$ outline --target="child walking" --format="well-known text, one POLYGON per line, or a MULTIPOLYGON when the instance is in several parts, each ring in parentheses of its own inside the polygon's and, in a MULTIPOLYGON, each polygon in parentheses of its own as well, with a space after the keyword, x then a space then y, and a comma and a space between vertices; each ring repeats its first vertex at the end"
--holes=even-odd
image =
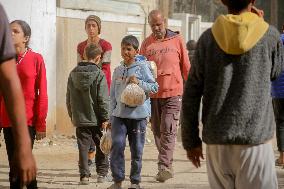
MULTIPOLYGON (((27 124, 32 148, 34 144, 34 141, 43 139, 46 135, 46 120, 48 108, 47 83, 46 70, 44 60, 41 54, 35 52, 29 47, 29 43, 31 36, 31 29, 28 23, 22 20, 15 20, 10 23, 10 27, 12 34, 12 38, 16 52, 16 65, 17 71, 21 84, 21 88, 24 94, 26 118, 26 126, 27 124)), ((13 162, 13 158, 18 147, 15 142, 16 140, 12 127, 13 127, 13 117, 11 120, 8 113, 12 108, 2 99, 0 109, 1 126, 3 130, 10 170, 9 175, 10 189, 19 189, 23 187, 21 179, 16 175, 18 174, 15 170, 15 163, 13 162)), ((26 189, 38 189, 38 186, 36 178, 26 185, 26 189)))
POLYGON ((150 104, 149 93, 156 93, 158 90, 158 85, 155 80, 147 62, 139 57, 138 59, 138 51, 139 43, 136 37, 130 35, 123 38, 121 44, 121 55, 123 59, 120 66, 119 66, 114 70, 111 88, 110 97, 111 101, 110 106, 110 118, 112 138, 112 146, 110 158, 111 169, 114 183, 107 189, 122 189, 122 182, 125 178, 125 162, 124 153, 126 142, 126 138, 127 134, 131 153, 131 169, 130 174, 131 188, 140 189, 141 176, 140 176, 142 165, 142 157, 145 140, 145 132, 147 123, 147 119, 150 115, 151 111, 150 104), (136 84, 144 90, 146 97, 146 99, 143 104, 135 107, 129 106, 121 102, 121 95, 123 91, 128 83, 132 83, 136 84))
POLYGON ((108 125, 108 117, 109 99, 107 83, 105 77, 105 75, 98 66, 102 52, 101 47, 94 44, 91 44, 87 46, 85 50, 88 61, 86 62, 80 62, 71 72, 68 79, 66 101, 68 112, 72 122, 76 128, 76 133, 79 152, 79 161, 80 183, 84 185, 90 184, 89 183, 90 172, 88 164, 88 152, 92 143, 94 142, 97 150, 95 158, 96 167, 96 171, 98 175, 97 180, 98 183, 104 182, 108 172, 109 165, 108 156, 104 155, 100 149, 100 139, 102 135, 102 129, 108 125))

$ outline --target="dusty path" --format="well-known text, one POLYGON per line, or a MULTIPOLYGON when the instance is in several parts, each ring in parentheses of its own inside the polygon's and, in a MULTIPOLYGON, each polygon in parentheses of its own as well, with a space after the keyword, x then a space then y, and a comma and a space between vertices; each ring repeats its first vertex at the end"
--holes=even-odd
MULTIPOLYGON (((91 184, 88 186, 82 186, 78 185, 79 177, 77 167, 77 163, 78 159, 76 142, 73 138, 59 137, 53 138, 51 144, 47 141, 36 144, 34 151, 37 161, 39 169, 38 179, 40 188, 58 189, 65 188, 71 189, 75 188, 84 189, 90 188, 95 189, 104 189, 111 184, 110 183, 98 184, 96 182, 96 175, 94 169, 92 172, 91 184)), ((175 178, 165 183, 157 183, 153 178, 156 173, 157 164, 156 166, 157 152, 153 143, 150 143, 145 146, 142 174, 142 181, 141 185, 145 189, 209 189, 208 181, 206 173, 206 169, 205 162, 202 162, 202 169, 195 169, 186 159, 185 153, 180 144, 178 142, 175 152, 175 159, 174 164, 175 174, 175 178)), ((0 160, 0 189, 8 189, 8 171, 6 153, 3 144, 0 148, 1 159, 0 160)), ((129 167, 130 163, 129 158, 129 149, 127 146, 126 151, 126 156, 127 160, 126 167, 127 178, 124 184, 124 188, 128 187, 130 183, 128 178, 129 174, 129 167)), ((277 168, 280 185, 284 189, 284 169, 277 168)))

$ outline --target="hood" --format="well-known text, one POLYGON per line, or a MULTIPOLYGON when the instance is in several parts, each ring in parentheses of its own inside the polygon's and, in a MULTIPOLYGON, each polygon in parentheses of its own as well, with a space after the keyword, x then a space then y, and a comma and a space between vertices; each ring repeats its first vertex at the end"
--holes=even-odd
POLYGON ((128 67, 126 67, 126 64, 125 66, 124 61, 123 62, 122 60, 120 64, 126 69, 130 69, 138 66, 142 64, 140 63, 145 63, 146 59, 145 61, 143 60, 140 60, 136 61, 133 63, 128 67))
MULTIPOLYGON (((145 63, 147 60, 147 58, 145 56, 141 55, 139 55, 139 54, 135 56, 135 62, 130 65, 131 66, 127 67, 128 69, 133 68, 137 66, 141 65, 141 63, 145 63)), ((124 65, 124 61, 121 61, 120 64, 126 68, 125 63, 124 65)))
POLYGON ((239 15, 234 15, 230 14, 226 15, 222 15, 218 17, 212 27, 212 32, 215 39, 218 45, 222 50, 228 54, 237 55, 242 54, 248 51, 255 46, 258 41, 262 38, 270 26, 261 18, 255 14, 250 12, 246 12, 239 15))
MULTIPOLYGON (((179 36, 180 36, 180 35, 179 31, 173 31, 169 29, 166 29, 166 35, 164 39, 160 41, 163 41, 170 40, 179 36)), ((155 40, 156 42, 154 34, 152 32, 151 36, 153 40, 154 38, 154 42, 155 40)))
POLYGON ((179 34, 179 32, 177 31, 173 31, 169 29, 166 29, 166 38, 170 38, 175 36, 179 34))
POLYGON ((147 61, 147 58, 145 56, 141 55, 137 54, 139 55, 136 55, 135 60, 135 62, 147 61))
POLYGON ((82 63, 78 63, 80 64, 71 72, 71 78, 75 88, 81 90, 88 90, 93 82, 97 76, 96 72, 93 71, 100 69, 94 64, 82 63))

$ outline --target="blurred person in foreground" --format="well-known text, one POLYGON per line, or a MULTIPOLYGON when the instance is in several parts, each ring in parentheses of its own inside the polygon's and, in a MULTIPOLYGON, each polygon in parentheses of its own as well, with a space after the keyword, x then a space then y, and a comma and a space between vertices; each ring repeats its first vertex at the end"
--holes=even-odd
POLYGON ((210 187, 214 189, 247 189, 251 188, 264 189, 277 189, 278 185, 274 163, 274 154, 271 142, 275 129, 270 90, 272 81, 278 77, 283 69, 283 48, 279 32, 273 27, 268 25, 262 18, 263 13, 253 7, 255 0, 221 0, 228 7, 229 15, 220 15, 211 28, 204 32, 198 42, 195 56, 184 92, 182 109, 184 114, 182 125, 182 142, 188 158, 196 167, 200 167, 203 158, 202 143, 199 133, 198 114, 201 96, 203 105, 202 118, 203 129, 201 138, 206 144, 206 162, 210 187))
POLYGON ((0 3, 0 41, 1 45, 0 54, 0 83, 1 91, 8 108, 7 109, 9 115, 12 123, 12 131, 14 139, 15 146, 13 160, 13 167, 15 175, 11 175, 15 178, 19 178, 20 184, 19 188, 29 183, 34 180, 37 172, 35 160, 32 154, 31 141, 27 127, 24 98, 23 95, 20 81, 17 73, 15 57, 16 55, 13 43, 12 44, 11 33, 7 17, 5 11, 0 3))

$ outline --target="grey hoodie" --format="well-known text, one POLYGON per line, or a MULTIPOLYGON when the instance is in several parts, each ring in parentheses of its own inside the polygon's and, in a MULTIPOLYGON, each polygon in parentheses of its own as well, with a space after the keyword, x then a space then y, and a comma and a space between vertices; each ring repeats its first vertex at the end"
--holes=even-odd
POLYGON ((250 13, 242 15, 235 15, 228 19, 224 16, 218 19, 214 24, 212 29, 208 29, 200 38, 198 42, 194 60, 190 72, 183 97, 183 106, 182 139, 184 148, 188 150, 200 146, 198 114, 201 97, 203 105, 202 118, 203 127, 202 140, 207 144, 225 144, 248 145, 260 144, 265 142, 273 137, 275 129, 273 124, 274 120, 270 95, 271 81, 275 79, 281 72, 283 68, 283 48, 280 38, 279 32, 273 27, 267 25, 250 13))
POLYGON ((107 85, 104 73, 100 69, 97 65, 90 63, 84 62, 80 62, 71 72, 68 79, 66 99, 66 102, 68 113, 75 127, 88 126, 97 126, 108 119, 109 98, 107 85))

